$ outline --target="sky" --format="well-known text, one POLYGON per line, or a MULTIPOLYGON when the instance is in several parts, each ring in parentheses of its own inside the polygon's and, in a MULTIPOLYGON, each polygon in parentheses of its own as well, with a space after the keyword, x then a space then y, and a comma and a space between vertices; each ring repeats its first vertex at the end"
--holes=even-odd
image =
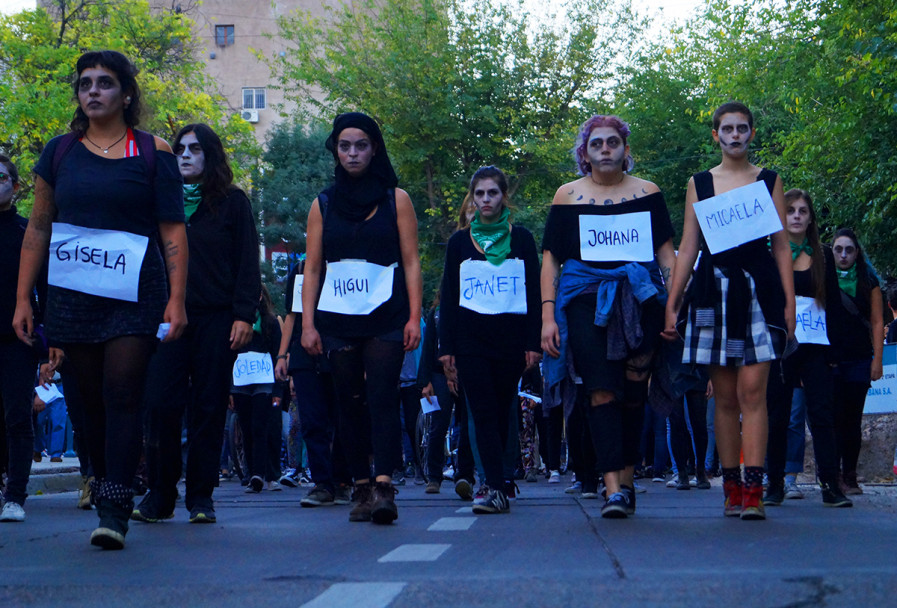
POLYGON ((26 9, 32 9, 36 7, 36 0, 0 0, 0 12, 7 14, 11 14, 19 12, 26 9))

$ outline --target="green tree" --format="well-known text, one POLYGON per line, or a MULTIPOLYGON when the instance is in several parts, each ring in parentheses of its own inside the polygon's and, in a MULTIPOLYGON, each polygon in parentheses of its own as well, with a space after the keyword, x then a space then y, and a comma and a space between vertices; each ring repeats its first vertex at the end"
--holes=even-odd
MULTIPOLYGON (((198 121, 206 122, 221 134, 232 157, 238 178, 248 181, 249 172, 259 152, 251 126, 226 111, 218 98, 205 92, 215 88, 205 78, 193 44, 193 21, 185 14, 163 10, 151 10, 145 0, 124 0, 113 3, 97 0, 55 0, 49 12, 39 8, 0 18, 0 147, 24 169, 33 166, 47 141, 56 135, 66 132, 74 110, 71 85, 76 58, 87 49, 111 49, 121 51, 140 68, 139 80, 147 110, 140 127, 170 140, 183 123, 198 121)), ((30 208, 31 186, 29 173, 26 169, 18 203, 25 212, 30 208)))

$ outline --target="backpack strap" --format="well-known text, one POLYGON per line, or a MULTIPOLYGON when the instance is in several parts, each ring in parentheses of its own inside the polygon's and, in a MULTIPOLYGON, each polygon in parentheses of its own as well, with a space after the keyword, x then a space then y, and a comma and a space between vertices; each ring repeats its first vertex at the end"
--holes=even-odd
POLYGON ((156 152, 155 139, 153 135, 144 131, 134 129, 135 140, 141 157, 143 157, 148 169, 148 174, 151 180, 155 178, 156 160, 156 152))
POLYGON ((56 176, 63 157, 67 154, 79 139, 78 133, 73 132, 69 132, 60 139, 55 150, 51 166, 51 173, 55 187, 56 176))

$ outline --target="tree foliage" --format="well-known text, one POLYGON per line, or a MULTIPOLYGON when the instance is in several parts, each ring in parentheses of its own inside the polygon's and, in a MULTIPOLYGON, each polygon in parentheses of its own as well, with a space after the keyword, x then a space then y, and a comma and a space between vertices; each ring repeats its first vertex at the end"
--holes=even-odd
POLYGON ((246 178, 258 152, 251 126, 226 111, 218 98, 206 92, 214 89, 203 74, 193 43, 193 21, 185 14, 175 11, 151 10, 146 0, 123 0, 114 3, 98 0, 54 0, 49 11, 39 8, 0 18, 0 148, 22 168, 23 186, 19 193, 19 205, 26 210, 30 205, 31 187, 28 169, 36 162, 46 142, 54 136, 66 132, 74 111, 71 86, 75 63, 81 53, 88 50, 109 49, 118 50, 130 58, 140 70, 138 81, 143 92, 146 112, 140 127, 170 140, 183 123, 197 121, 208 122, 223 137, 238 177, 246 178))

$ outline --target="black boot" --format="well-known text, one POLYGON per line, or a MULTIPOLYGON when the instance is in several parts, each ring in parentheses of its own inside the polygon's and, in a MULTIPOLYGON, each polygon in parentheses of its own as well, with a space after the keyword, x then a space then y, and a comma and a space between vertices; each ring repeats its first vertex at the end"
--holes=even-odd
POLYGON ((127 486, 105 482, 95 482, 93 489, 94 500, 99 520, 99 526, 91 535, 90 541, 92 545, 111 550, 119 550, 124 548, 125 537, 128 531, 128 521, 134 509, 133 498, 133 489, 127 486))

